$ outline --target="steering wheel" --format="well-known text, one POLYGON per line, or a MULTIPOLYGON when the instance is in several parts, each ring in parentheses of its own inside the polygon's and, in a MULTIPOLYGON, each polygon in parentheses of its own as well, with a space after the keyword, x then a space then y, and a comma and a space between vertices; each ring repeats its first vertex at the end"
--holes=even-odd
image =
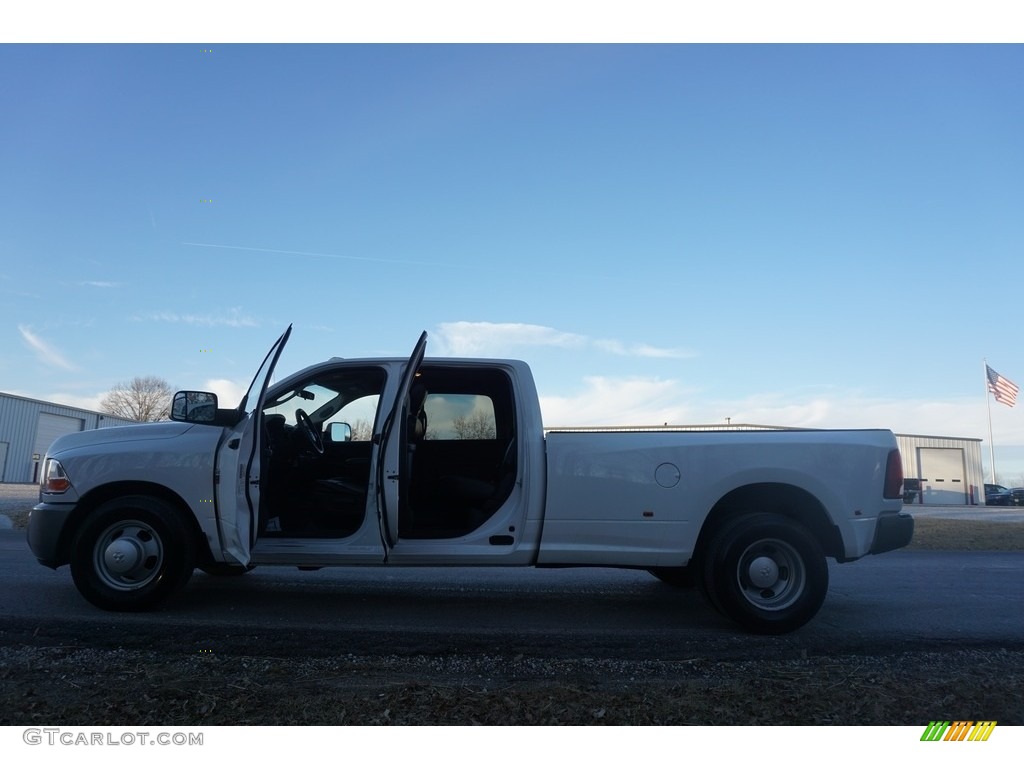
POLYGON ((320 433, 316 428, 308 415, 301 409, 297 409, 295 413, 297 423, 303 435, 308 441, 313 449, 319 454, 324 454, 324 447, 322 437, 320 433))

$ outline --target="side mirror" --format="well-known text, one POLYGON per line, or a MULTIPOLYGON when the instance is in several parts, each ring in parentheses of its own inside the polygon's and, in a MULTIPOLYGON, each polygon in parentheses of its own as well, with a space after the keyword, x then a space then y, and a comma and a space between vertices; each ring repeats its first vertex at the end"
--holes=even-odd
POLYGON ((173 396, 170 418, 174 421, 193 423, 212 423, 217 420, 218 412, 218 400, 216 394, 208 392, 188 391, 179 391, 173 396))
POLYGON ((328 425, 328 433, 330 441, 335 443, 352 441, 352 428, 347 422, 333 422, 328 425))

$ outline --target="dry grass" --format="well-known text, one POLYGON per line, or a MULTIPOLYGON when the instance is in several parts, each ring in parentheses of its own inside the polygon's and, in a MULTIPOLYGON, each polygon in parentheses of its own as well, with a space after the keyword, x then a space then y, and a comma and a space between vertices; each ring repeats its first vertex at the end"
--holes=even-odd
POLYGON ((15 529, 25 529, 27 526, 30 509, 20 510, 4 511, 3 514, 10 518, 15 529))
POLYGON ((1024 681, 1024 651, 988 650, 756 661, 604 662, 592 659, 551 661, 449 657, 440 666, 437 659, 384 657, 278 658, 215 655, 172 658, 145 651, 37 648, 27 655, 21 649, 0 649, 0 725, 80 723, 116 726, 152 724, 173 725, 589 725, 919 725, 933 719, 960 719, 966 713, 1008 725, 1024 723, 1024 704, 1019 692, 1024 681))
POLYGON ((1024 522, 995 522, 929 518, 922 517, 915 519, 914 537, 908 549, 915 550, 986 551, 1024 551, 1024 522))

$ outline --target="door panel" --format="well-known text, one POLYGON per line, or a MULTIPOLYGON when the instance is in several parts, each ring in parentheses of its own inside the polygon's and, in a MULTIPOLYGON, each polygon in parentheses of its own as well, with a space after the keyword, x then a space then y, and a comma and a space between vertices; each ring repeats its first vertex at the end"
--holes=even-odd
POLYGON ((421 335, 405 368, 389 414, 384 423, 376 450, 384 456, 378 456, 378 514, 382 539, 387 548, 393 546, 398 542, 399 516, 402 490, 409 485, 409 452, 408 425, 410 414, 409 395, 425 354, 427 335, 425 330, 421 335))
POLYGON ((263 445, 262 410, 268 383, 292 328, 290 324, 269 351, 239 406, 239 410, 249 414, 235 428, 226 431, 226 436, 218 450, 217 469, 219 480, 217 488, 217 510, 222 549, 240 564, 247 565, 259 531, 260 517, 260 483, 263 445))

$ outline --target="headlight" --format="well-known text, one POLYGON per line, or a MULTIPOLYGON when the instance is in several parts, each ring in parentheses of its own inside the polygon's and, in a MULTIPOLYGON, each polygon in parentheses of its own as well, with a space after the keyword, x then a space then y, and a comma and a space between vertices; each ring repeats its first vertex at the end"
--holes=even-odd
POLYGON ((60 462, 55 459, 47 458, 41 481, 41 492, 45 493, 58 494, 63 493, 68 490, 71 486, 70 480, 60 462))

